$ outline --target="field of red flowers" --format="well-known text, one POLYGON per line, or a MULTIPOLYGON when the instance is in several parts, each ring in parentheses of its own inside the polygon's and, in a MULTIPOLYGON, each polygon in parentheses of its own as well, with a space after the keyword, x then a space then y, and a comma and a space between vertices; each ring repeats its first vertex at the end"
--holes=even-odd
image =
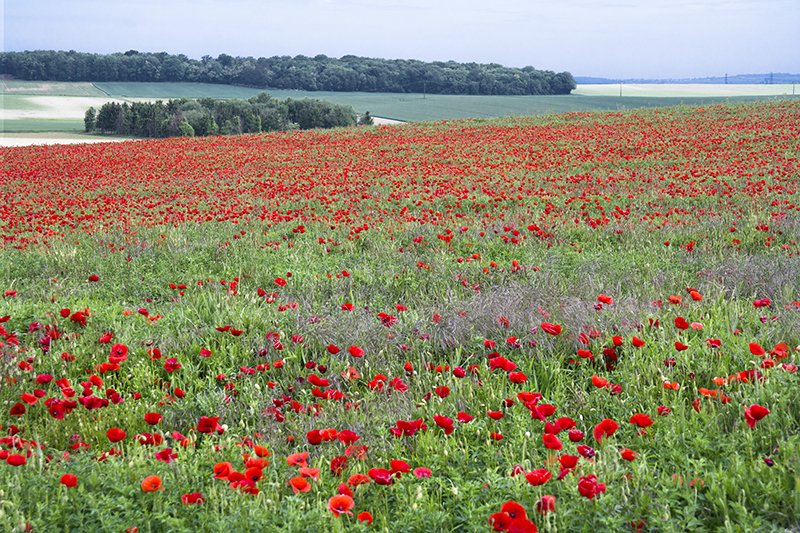
POLYGON ((800 526, 800 197, 800 100, 756 103, 289 133, 79 145, 1 148, 0 285, 0 525, 7 531, 191 531, 351 529, 355 531, 788 531, 800 526))

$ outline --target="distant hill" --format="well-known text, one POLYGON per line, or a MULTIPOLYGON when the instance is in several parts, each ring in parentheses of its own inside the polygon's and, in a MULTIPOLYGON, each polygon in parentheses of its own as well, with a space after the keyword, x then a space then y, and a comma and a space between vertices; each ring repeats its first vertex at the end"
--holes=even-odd
POLYGON ((698 78, 670 79, 641 79, 637 78, 621 79, 581 76, 575 76, 574 78, 577 84, 591 85, 608 84, 698 84, 771 84, 800 83, 800 74, 778 73, 768 73, 766 74, 741 74, 725 76, 698 78))

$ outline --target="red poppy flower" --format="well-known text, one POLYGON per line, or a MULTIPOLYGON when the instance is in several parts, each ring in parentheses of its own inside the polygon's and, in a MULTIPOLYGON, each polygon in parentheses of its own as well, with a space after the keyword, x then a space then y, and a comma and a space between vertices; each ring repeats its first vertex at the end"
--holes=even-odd
POLYGON ((607 305, 611 305, 613 302, 613 298, 604 294, 601 294, 596 300, 607 305))
POLYGON ((309 492, 312 486, 304 476, 298 476, 289 480, 287 483, 292 489, 294 494, 297 494, 301 492, 309 492))
POLYGON ((255 483, 259 481, 263 478, 263 470, 259 467, 253 466, 247 468, 244 473, 245 479, 246 479, 255 483))
POLYGON ((201 417, 197 424, 197 432, 209 434, 215 431, 218 426, 218 422, 221 417, 209 417, 201 416, 201 417))
POLYGON ((337 456, 331 460, 330 467, 332 473, 338 475, 346 468, 348 460, 346 456, 337 456))
POLYGON ((652 425, 653 421, 650 416, 642 413, 637 413, 631 417, 629 422, 636 425, 641 428, 646 428, 652 425))
POLYGON ((561 333, 562 329, 560 325, 549 323, 542 323, 541 326, 542 329, 549 334, 557 336, 561 333))
POLYGON ((309 452, 304 452, 292 454, 287 457, 287 463, 291 466, 295 466, 308 467, 306 460, 308 458, 309 452))
POLYGON ((141 487, 143 491, 148 492, 154 492, 158 490, 166 490, 161 486, 162 482, 161 478, 155 475, 151 475, 146 477, 142 482, 141 487))
POLYGON ((60 483, 68 487, 77 487, 77 477, 72 474, 63 474, 60 479, 60 483))
POLYGON ((90 275, 88 279, 91 282, 97 282, 99 281, 99 277, 98 276, 93 274, 94 275, 90 275))
POLYGON ((342 494, 338 494, 329 499, 328 504, 328 510, 333 513, 334 517, 338 517, 342 514, 346 514, 353 516, 352 512, 350 510, 355 506, 354 500, 349 496, 342 494))
POLYGON ((26 411, 26 407, 21 403, 20 402, 16 402, 14 406, 11 409, 9 413, 10 416, 19 416, 24 415, 26 411))
POLYGON ((432 475, 432 471, 428 468, 424 467, 418 467, 413 470, 413 475, 418 478, 426 478, 431 476, 432 475))
POLYGON ((447 435, 451 434, 454 430, 453 425, 453 420, 447 417, 442 416, 438 415, 434 415, 434 419, 435 423, 443 429, 447 435))
POLYGON ((752 355, 762 356, 766 353, 764 349, 759 344, 755 343, 749 343, 749 348, 752 355))
POLYGON ((570 455, 562 455, 558 458, 562 469, 570 469, 574 468, 577 464, 578 460, 578 456, 570 455))
POLYGON ((683 317, 677 316, 674 321, 676 328, 680 329, 681 330, 685 330, 689 329, 690 325, 683 317))
POLYGON ((20 397, 24 402, 30 405, 34 405, 38 401, 38 397, 32 394, 28 393, 23 393, 20 397))
POLYGON ((172 453, 172 448, 166 448, 154 454, 156 459, 169 464, 177 457, 177 453, 172 453))
POLYGON ((468 414, 464 412, 459 412, 457 416, 458 421, 461 423, 467 423, 474 419, 475 417, 468 414))
POLYGON ((107 437, 110 442, 114 443, 122 441, 126 437, 126 433, 122 429, 116 428, 112 428, 107 431, 107 437))
POLYGON ((495 513, 490 516, 488 520, 489 524, 493 527, 493 531, 506 531, 508 530, 513 519, 509 515, 505 513, 495 513))
POLYGON ((678 341, 675 341, 674 346, 675 344, 675 349, 678 351, 684 351, 688 349, 690 347, 686 345, 685 345, 678 341))
POLYGON ((22 466, 28 463, 26 459, 23 455, 16 453, 10 453, 6 459, 6 463, 11 466, 22 466))
POLYGON ((339 353, 340 349, 334 345, 333 346, 332 344, 327 346, 327 351, 331 354, 335 354, 339 353))
POLYGON ((407 473, 411 471, 410 465, 406 462, 401 460, 392 460, 390 462, 391 472, 393 476, 399 473, 407 473))
POLYGON ((581 476, 578 486, 579 493, 583 496, 591 500, 599 493, 604 493, 606 489, 605 483, 601 484, 597 483, 597 479, 596 475, 591 475, 587 476, 581 476))
POLYGON ((196 504, 200 504, 206 501, 200 492, 191 493, 182 495, 181 500, 184 505, 196 504))
POLYGON ((381 485, 390 485, 394 483, 394 479, 390 471, 382 468, 372 468, 367 473, 369 477, 373 479, 376 484, 381 485))
POLYGON ((362 484, 366 484, 372 482, 371 478, 363 474, 358 473, 350 476, 348 479, 347 483, 352 486, 355 487, 362 484))
POLYGON ((223 462, 221 463, 216 463, 213 469, 214 477, 218 479, 223 479, 227 480, 230 475, 234 472, 234 470, 230 462, 223 462))
POLYGON ((542 515, 545 515, 549 512, 554 512, 556 508, 556 498, 551 495, 545 495, 537 502, 536 506, 537 512, 542 515))
POLYGON ((526 518, 526 512, 523 506, 518 503, 514 501, 509 501, 504 503, 501 507, 501 512, 509 515, 512 519, 521 518, 526 518))
POLYGON ((363 511, 357 515, 357 519, 361 522, 366 524, 367 525, 371 524, 373 522, 373 518, 371 514, 367 511, 363 511))
POLYGON ((172 372, 181 368, 181 364, 177 362, 177 358, 170 358, 165 361, 164 369, 168 372, 172 372))
POLYGON ((588 446, 582 445, 578 445, 577 448, 578 453, 582 456, 588 459, 592 458, 595 454, 595 450, 592 448, 588 446))
POLYGON ((144 417, 145 420, 148 424, 153 425, 157 424, 163 419, 162 415, 161 415, 157 413, 147 413, 144 417))
POLYGON ((352 498, 354 494, 347 484, 343 483, 340 483, 337 489, 337 493, 349 496, 352 498))
POLYGON ((450 394, 450 390, 448 387, 444 386, 439 386, 435 389, 435 393, 441 398, 445 398, 450 394))
POLYGON ((542 485, 552 478, 552 473, 544 468, 540 468, 530 472, 525 475, 526 480, 533 486, 537 486, 542 485))
POLYGON ((527 375, 522 372, 512 372, 508 375, 510 382, 517 384, 521 384, 526 382, 528 378, 527 375))
POLYGON ((611 419, 604 419, 602 422, 596 425, 593 431, 593 436, 600 445, 604 437, 611 437, 619 427, 617 423, 611 419))
POLYGON ((579 442, 584 438, 584 434, 582 431, 575 429, 569 431, 568 436, 569 440, 572 442, 579 442))
POLYGON ((563 448, 561 441, 553 434, 549 433, 545 433, 543 436, 543 440, 546 447, 550 449, 558 451, 563 448))
POLYGON ((352 345, 349 349, 348 347, 348 352, 354 357, 358 358, 362 358, 365 354, 364 350, 357 346, 352 345))
MULTIPOLYGON (((318 481, 320 473, 320 469, 316 468, 300 467, 297 471, 304 477, 310 478, 315 481, 318 481)), ((266 461, 266 465, 270 464, 266 461)))
POLYGON ((745 413, 746 422, 752 430, 755 426, 756 422, 760 420, 769 414, 771 414, 769 410, 761 406, 756 404, 752 404, 751 406, 744 409, 745 413))
POLYGON ((622 449, 620 450, 622 458, 628 461, 634 461, 639 454, 631 450, 626 448, 627 449, 622 449))

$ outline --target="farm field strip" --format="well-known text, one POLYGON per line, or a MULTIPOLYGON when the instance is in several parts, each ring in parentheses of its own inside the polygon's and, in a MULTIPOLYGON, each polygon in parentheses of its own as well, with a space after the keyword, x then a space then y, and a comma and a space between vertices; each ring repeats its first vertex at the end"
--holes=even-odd
MULTIPOLYGON (((754 96, 792 96, 795 89, 800 96, 800 86, 795 88, 792 84, 626 84, 622 83, 622 95, 646 97, 709 97, 720 98, 754 96)), ((595 85, 579 85, 577 89, 572 92, 573 95, 590 96, 618 96, 620 92, 620 84, 597 84, 595 85)))
MULTIPOLYGON (((752 86, 748 85, 710 86, 702 85, 623 85, 623 97, 619 97, 619 87, 615 85, 582 85, 570 96, 494 96, 313 92, 267 89, 274 98, 317 98, 351 106, 359 112, 369 111, 373 116, 403 121, 427 121, 549 114, 586 111, 622 110, 635 108, 709 104, 723 100, 748 101, 791 95, 791 85, 752 86)), ((13 81, 14 90, 1 95, 5 131, 47 131, 48 124, 38 120, 49 119, 72 120, 57 127, 58 131, 81 131, 83 115, 90 106, 98 108, 107 101, 143 101, 186 97, 247 98, 257 95, 263 90, 221 85, 181 83, 97 83, 96 96, 89 97, 69 96, 38 96, 47 93, 42 82, 13 81), (103 91, 110 96, 102 98, 103 91)), ((61 90, 49 92, 73 95, 86 90, 81 83, 71 90, 68 83, 60 83, 61 90)))
POLYGON ((89 82, 60 82, 50 81, 44 82, 20 80, 0 80, 0 95, 26 95, 49 96, 92 97, 102 97, 107 95, 89 82))
POLYGON ((393 531, 783 531, 800 524, 800 100, 787 100, 328 130, 76 145, 1 148, 0 255, 0 471, 1 527, 72 531, 386 530, 393 531))

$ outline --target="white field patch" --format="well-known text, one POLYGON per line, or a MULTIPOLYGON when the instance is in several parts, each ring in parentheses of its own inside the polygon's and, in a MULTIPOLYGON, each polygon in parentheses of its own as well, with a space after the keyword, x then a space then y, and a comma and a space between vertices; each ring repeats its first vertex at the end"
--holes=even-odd
POLYGON ((372 116, 374 125, 387 125, 402 124, 405 122, 401 121, 392 119, 372 116))
POLYGON ((113 138, 97 136, 54 132, 52 133, 49 132, 45 133, 0 133, 0 147, 8 147, 38 145, 49 144, 78 144, 85 143, 118 142, 125 141, 129 139, 114 137, 113 138))
POLYGON ((7 121, 25 119, 83 119, 87 109, 93 106, 97 112, 104 103, 111 102, 123 103, 123 100, 107 98, 58 96, 16 96, 17 100, 12 109, 0 108, 0 120, 7 121))
MULTIPOLYGON (((621 87, 622 96, 661 97, 724 97, 747 96, 780 96, 793 94, 793 84, 647 84, 624 84, 580 85, 570 94, 589 96, 619 96, 621 87)), ((800 83, 794 89, 800 96, 800 83)))

